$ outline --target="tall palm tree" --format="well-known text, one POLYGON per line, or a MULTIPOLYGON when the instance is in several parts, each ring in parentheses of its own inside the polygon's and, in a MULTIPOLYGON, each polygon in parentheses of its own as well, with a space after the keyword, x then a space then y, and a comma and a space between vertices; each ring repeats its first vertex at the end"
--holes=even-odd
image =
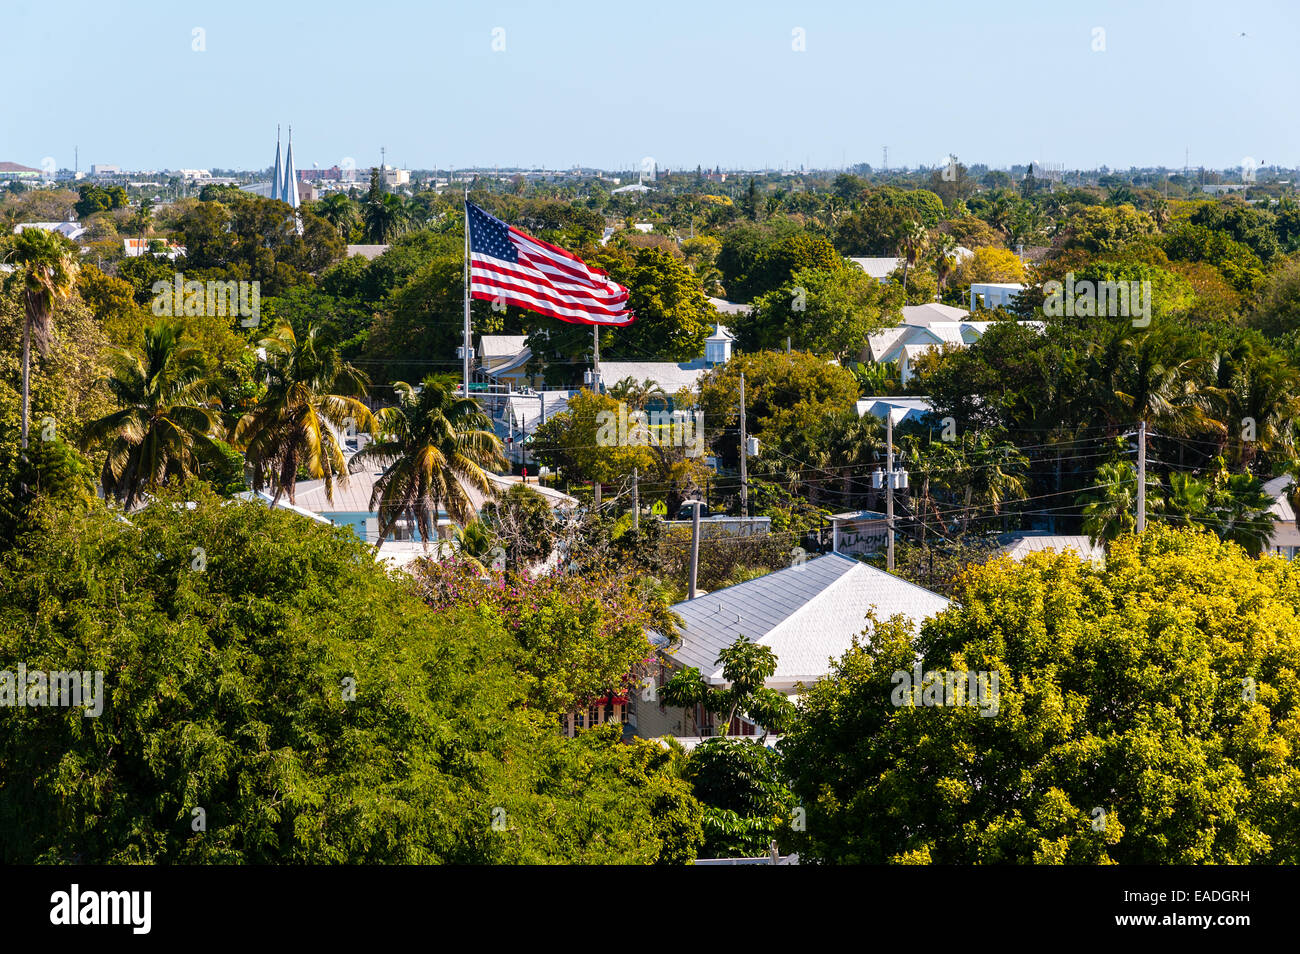
POLYGON ((87 425, 86 442, 106 441, 110 444, 100 478, 106 494, 118 498, 128 510, 134 506, 141 493, 165 484, 183 481, 199 473, 204 460, 216 460, 219 452, 214 442, 223 432, 203 371, 200 350, 179 345, 179 326, 161 321, 144 330, 143 353, 122 349, 113 354, 114 367, 107 384, 120 409, 87 425))
POLYGON ((367 201, 363 213, 365 229, 371 242, 380 244, 388 242, 394 235, 399 234, 409 217, 408 211, 400 196, 390 193, 384 193, 367 201))
POLYGON ((1234 455, 1239 471, 1249 471, 1259 453, 1278 449, 1293 457, 1295 449, 1295 421, 1300 415, 1300 376, 1281 355, 1270 353, 1261 354, 1251 345, 1246 344, 1216 356, 1209 362, 1209 373, 1226 403, 1224 439, 1234 439, 1234 455))
POLYGON ((928 243, 928 233, 925 227, 919 220, 909 219, 902 226, 897 238, 897 247, 899 254, 903 259, 903 270, 902 283, 904 295, 906 295, 908 271, 910 267, 915 266, 921 254, 928 243))
POLYGON ((253 485, 259 491, 268 482, 275 488, 274 507, 285 492, 293 504, 299 467, 304 467, 311 479, 323 479, 327 496, 331 501, 335 479, 347 480, 346 463, 337 433, 352 427, 374 435, 376 424, 373 413, 358 399, 364 395, 369 380, 363 373, 341 360, 340 354, 315 323, 308 326, 301 341, 297 339, 290 324, 284 322, 258 344, 262 354, 256 374, 268 383, 263 397, 237 424, 233 439, 254 466, 253 485))
POLYGON ((640 382, 629 376, 610 388, 609 395, 615 399, 624 402, 633 410, 644 410, 653 402, 667 404, 669 397, 661 385, 648 378, 640 382))
MULTIPOLYGON (((996 443, 986 435, 982 434, 970 441, 963 441, 970 449, 974 458, 971 468, 971 480, 967 488, 967 502, 973 497, 977 500, 990 506, 994 515, 1001 515, 1001 505, 1009 499, 1025 499, 1027 492, 1026 487, 1028 460, 1014 445, 1004 441, 996 443)), ((963 527, 968 522, 964 516, 963 527)))
MULTIPOLYGON (((1075 502, 1082 507, 1082 530, 1094 543, 1113 540, 1122 534, 1133 532, 1136 526, 1137 474, 1135 466, 1130 461, 1116 460, 1101 465, 1096 472, 1096 486, 1079 495, 1075 502)), ((1162 509, 1163 501, 1150 482, 1147 489, 1146 505, 1149 512, 1162 509)))
POLYGON ((936 298, 941 296, 947 281, 955 269, 957 262, 957 242, 950 234, 941 233, 934 239, 932 247, 935 257, 935 262, 937 281, 936 298))
POLYGON ((21 430, 21 449, 27 450, 29 429, 31 348, 34 343, 41 356, 48 353, 51 342, 53 307, 72 293, 78 268, 78 253, 75 246, 60 234, 39 228, 27 228, 14 237, 11 259, 20 267, 13 275, 22 283, 25 310, 22 335, 21 430))
POLYGON ((506 465, 502 443, 493 432, 491 422, 473 398, 458 398, 448 384, 430 375, 418 390, 407 383, 395 382, 398 405, 380 410, 377 421, 384 439, 366 446, 353 457, 351 465, 354 471, 367 462, 377 462, 385 469, 375 484, 370 505, 379 515, 379 548, 395 523, 404 516, 413 521, 426 545, 435 537, 438 512, 443 509, 454 522, 464 527, 475 518, 475 510, 466 488, 473 488, 486 497, 493 491, 484 467, 506 465))
POLYGON ((1124 337, 1105 346, 1104 374, 1094 374, 1092 378, 1102 384, 1101 406, 1109 407, 1113 425, 1124 426, 1145 423, 1148 428, 1157 425, 1175 434, 1201 429, 1222 433, 1225 426, 1210 415, 1210 411, 1223 400, 1221 390, 1199 381, 1204 362, 1199 358, 1180 358, 1167 354, 1164 344, 1156 335, 1146 334, 1137 339, 1124 337))
POLYGON ((358 220, 358 215, 356 205, 344 192, 334 192, 324 197, 315 203, 312 210, 315 214, 330 222, 345 240, 350 235, 358 220))

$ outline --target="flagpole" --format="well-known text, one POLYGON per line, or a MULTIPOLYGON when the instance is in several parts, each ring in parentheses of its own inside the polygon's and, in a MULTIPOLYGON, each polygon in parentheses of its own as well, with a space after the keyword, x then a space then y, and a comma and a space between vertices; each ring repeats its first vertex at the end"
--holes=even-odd
POLYGON ((470 397, 469 383, 470 373, 470 342, 471 336, 470 313, 470 230, 468 211, 468 188, 466 185, 464 193, 465 206, 464 243, 465 247, 464 258, 464 327, 463 350, 463 397, 470 397))

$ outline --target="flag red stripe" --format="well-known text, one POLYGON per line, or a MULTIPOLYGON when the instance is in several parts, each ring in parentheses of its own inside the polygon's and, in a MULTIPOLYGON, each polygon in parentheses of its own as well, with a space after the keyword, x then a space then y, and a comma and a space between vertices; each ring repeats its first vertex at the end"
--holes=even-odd
POLYGON ((597 306, 622 305, 627 301, 627 291, 616 285, 598 290, 590 288, 549 282, 527 270, 493 259, 481 260, 476 256, 471 263, 471 280, 480 279, 486 284, 511 283, 545 292, 562 302, 573 304, 589 303, 597 306))

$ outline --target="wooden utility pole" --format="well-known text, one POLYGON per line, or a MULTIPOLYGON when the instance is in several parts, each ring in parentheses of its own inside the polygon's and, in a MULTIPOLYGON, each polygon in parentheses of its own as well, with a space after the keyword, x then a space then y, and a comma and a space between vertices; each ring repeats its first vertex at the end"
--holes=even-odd
POLYGON ((892 441, 892 412, 887 407, 885 416, 887 428, 887 457, 885 478, 886 494, 887 540, 887 569, 892 572, 894 568, 895 556, 895 531, 893 490, 894 484, 894 459, 892 441))
POLYGON ((689 579, 688 600, 692 600, 696 597, 698 569, 700 526, 700 512, 701 502, 696 500, 688 502, 692 505, 693 514, 692 521, 692 534, 689 579))
POLYGON ((639 531, 639 498, 638 475, 638 468, 634 467, 632 478, 632 497, 633 519, 633 527, 634 531, 639 531))
POLYGON ((743 371, 740 375, 740 458, 741 488, 740 492, 742 517, 748 517, 747 472, 747 429, 745 387, 745 376, 743 371))
POLYGON ((1136 531, 1140 533, 1145 530, 1146 522, 1146 428, 1145 421, 1140 421, 1138 429, 1138 465, 1137 469, 1138 483, 1138 489, 1136 523, 1136 531))

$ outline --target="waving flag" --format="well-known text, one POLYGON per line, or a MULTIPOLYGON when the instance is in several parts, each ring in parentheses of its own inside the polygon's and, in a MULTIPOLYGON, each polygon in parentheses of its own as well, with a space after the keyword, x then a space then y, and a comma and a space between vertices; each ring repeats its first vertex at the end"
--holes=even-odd
POLYGON ((604 271, 588 265, 571 253, 519 231, 472 204, 466 202, 470 260, 470 297, 482 300, 497 300, 571 323, 619 326, 630 324, 635 317, 628 309, 628 290, 608 278, 604 271))

